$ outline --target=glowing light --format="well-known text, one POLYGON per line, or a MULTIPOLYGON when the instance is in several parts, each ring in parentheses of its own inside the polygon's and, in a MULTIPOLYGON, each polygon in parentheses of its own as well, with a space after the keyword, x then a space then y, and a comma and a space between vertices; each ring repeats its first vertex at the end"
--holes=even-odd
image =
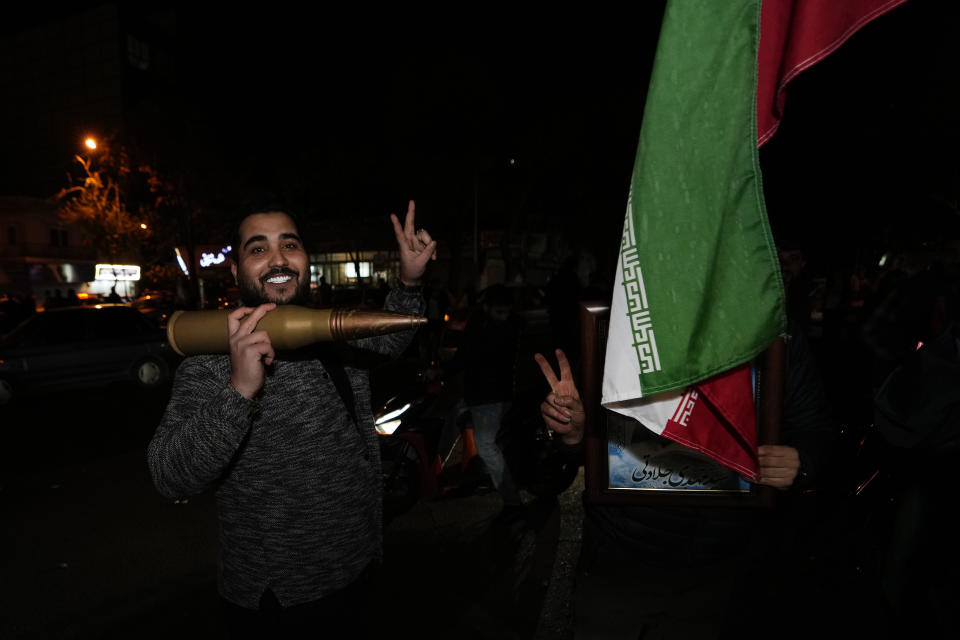
POLYGON ((409 409, 411 405, 408 403, 401 408, 394 411, 388 413, 380 417, 376 421, 376 425, 382 425, 391 421, 396 418, 397 418, 409 409))
POLYGON ((148 228, 147 224, 143 223, 142 223, 139 225, 142 230, 146 230, 148 228))
POLYGON ((139 265, 125 265, 97 264, 95 267, 95 279, 103 281, 136 281, 140 280, 141 274, 141 269, 139 265))
POLYGON ((78 299, 85 300, 89 298, 90 297, 88 293, 84 292, 78 292, 77 295, 78 299))
POLYGON ((85 138, 84 144, 88 149, 93 150, 97 150, 97 143, 95 139, 91 137, 85 138))
POLYGON ((215 255, 212 253, 203 253, 201 253, 200 266, 203 267, 209 267, 209 266, 223 263, 227 259, 222 252, 215 255))
POLYGON ((203 268, 222 264, 226 261, 226 257, 232 250, 232 246, 228 245, 218 251, 208 252, 200 252, 199 266, 203 268))
MULTIPOLYGON (((352 262, 348 262, 344 264, 344 272, 346 277, 352 279, 358 277, 356 264, 352 262)), ((359 262, 359 277, 363 278, 370 277, 372 263, 370 262, 359 262)))
POLYGON ((444 314, 444 318, 443 319, 445 323, 450 321, 450 315, 448 314, 444 314))
POLYGON ((179 248, 175 248, 175 252, 177 261, 184 275, 189 277, 189 272, 186 264, 180 252, 179 248))
POLYGON ((392 435, 400 425, 402 421, 400 420, 393 420, 381 424, 377 424, 376 427, 377 432, 384 435, 392 435))

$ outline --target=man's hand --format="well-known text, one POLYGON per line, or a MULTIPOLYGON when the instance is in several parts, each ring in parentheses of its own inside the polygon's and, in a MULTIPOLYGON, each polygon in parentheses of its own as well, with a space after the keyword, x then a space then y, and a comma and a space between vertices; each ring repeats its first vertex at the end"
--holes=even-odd
POLYGON ((228 324, 231 367, 231 375, 229 383, 242 395, 249 400, 253 400, 263 386, 265 374, 264 367, 273 363, 275 354, 268 335, 264 330, 255 331, 258 322, 267 312, 277 307, 275 303, 266 303, 255 308, 239 307, 228 315, 228 324))
POLYGON ((399 279, 405 286, 414 286, 419 285, 427 264, 431 259, 436 260, 436 248, 437 244, 425 229, 415 229, 415 202, 410 200, 403 227, 395 214, 390 214, 398 244, 400 257, 400 266, 399 279))
POLYGON ((556 354, 560 370, 560 378, 558 379, 551 366, 541 354, 537 353, 534 357, 552 390, 541 405, 541 413, 547 426, 561 436, 562 442, 568 445, 576 445, 582 441, 585 422, 585 411, 578 390, 573 381, 573 375, 568 361, 563 351, 557 348, 556 354))
POLYGON ((762 484, 781 489, 787 489, 792 485, 800 468, 800 460, 798 451, 794 447, 779 445, 762 445, 757 448, 760 468, 760 484, 762 484))

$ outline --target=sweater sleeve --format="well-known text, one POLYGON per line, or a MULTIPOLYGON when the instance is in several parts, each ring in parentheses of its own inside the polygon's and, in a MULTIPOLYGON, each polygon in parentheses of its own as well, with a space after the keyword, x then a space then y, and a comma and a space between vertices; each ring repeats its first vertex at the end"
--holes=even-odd
MULTIPOLYGON (((410 344, 416 332, 416 328, 405 331, 359 339, 350 341, 350 344, 358 348, 393 357, 400 355, 410 344)), ((421 294, 401 291, 395 287, 387 294, 384 305, 384 310, 411 315, 422 315, 425 310, 425 303, 421 294)))
POLYGON ((210 487, 221 477, 240 447, 250 429, 257 404, 246 399, 228 384, 228 379, 203 358, 187 358, 178 368, 170 400, 161 421, 148 448, 148 464, 154 484, 161 494, 170 498, 178 498, 199 493, 210 487))

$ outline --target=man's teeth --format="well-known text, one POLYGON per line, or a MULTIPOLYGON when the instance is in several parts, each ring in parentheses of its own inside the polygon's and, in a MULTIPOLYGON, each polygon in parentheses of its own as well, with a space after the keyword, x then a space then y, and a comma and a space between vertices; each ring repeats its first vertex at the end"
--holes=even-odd
POLYGON ((279 276, 275 276, 271 278, 267 279, 267 282, 275 284, 282 284, 290 280, 292 278, 288 275, 281 275, 279 276))

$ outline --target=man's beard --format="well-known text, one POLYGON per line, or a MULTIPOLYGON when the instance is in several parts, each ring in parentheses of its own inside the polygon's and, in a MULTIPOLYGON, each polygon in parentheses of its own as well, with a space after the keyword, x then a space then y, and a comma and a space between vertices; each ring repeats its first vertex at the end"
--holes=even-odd
POLYGON ((309 301, 310 286, 309 279, 300 280, 298 272, 285 268, 277 268, 270 271, 264 275, 257 281, 239 274, 237 279, 242 301, 245 306, 254 307, 267 303, 303 305, 309 301), (298 279, 297 287, 290 299, 285 301, 280 297, 279 293, 272 299, 265 283, 267 279, 278 275, 287 275, 298 279))

